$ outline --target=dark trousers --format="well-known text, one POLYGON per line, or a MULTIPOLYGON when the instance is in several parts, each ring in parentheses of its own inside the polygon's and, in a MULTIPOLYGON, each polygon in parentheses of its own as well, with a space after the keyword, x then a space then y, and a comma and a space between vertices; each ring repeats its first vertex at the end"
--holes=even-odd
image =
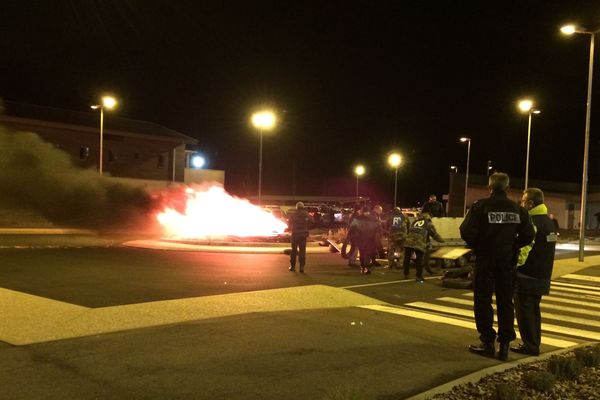
POLYGON ((404 270, 404 275, 407 276, 409 275, 409 271, 411 256, 414 250, 416 257, 415 263, 416 271, 416 278, 423 279, 423 268, 425 256, 423 252, 417 249, 405 248, 404 251, 404 264, 403 262, 404 270))
POLYGON ((306 249, 307 237, 305 234, 297 235, 292 234, 291 239, 291 248, 292 246, 290 257, 290 266, 295 269, 296 261, 297 256, 298 258, 300 268, 302 271, 305 265, 306 255, 306 249))
POLYGON ((372 241, 366 241, 362 242, 358 241, 358 246, 360 265, 361 267, 368 268, 374 255, 376 250, 375 243, 372 241))
POLYGON ((514 282, 515 276, 514 267, 510 262, 504 263, 488 262, 481 259, 476 265, 475 271, 474 288, 474 312, 477 329, 480 334, 480 340, 484 343, 489 344, 493 344, 497 337, 499 343, 508 343, 516 338, 514 326, 514 309, 513 300, 514 282), (493 327, 494 315, 494 311, 492 305, 492 295, 496 293, 496 299, 498 323, 498 335, 493 327))
POLYGON ((514 295, 516 316, 521 337, 523 343, 531 352, 539 352, 541 341, 541 313, 540 309, 541 295, 534 295, 518 293, 514 295))

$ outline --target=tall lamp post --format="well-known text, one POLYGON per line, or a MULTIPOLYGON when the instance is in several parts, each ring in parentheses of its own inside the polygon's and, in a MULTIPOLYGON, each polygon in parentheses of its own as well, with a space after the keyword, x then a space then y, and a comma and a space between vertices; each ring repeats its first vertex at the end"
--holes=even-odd
POLYGON ((263 110, 252 114, 251 121, 254 127, 258 129, 260 134, 259 164, 258 177, 258 205, 261 206, 262 173, 262 165, 263 143, 263 135, 264 131, 272 130, 275 126, 276 122, 276 116, 272 111, 268 110, 263 110))
POLYGON ((471 139, 467 137, 461 137, 460 140, 463 143, 467 142, 467 162, 466 166, 465 183, 465 193, 464 197, 463 216, 466 216, 467 199, 468 189, 469 169, 470 157, 471 139))
POLYGON ((560 28, 562 34, 571 35, 575 33, 590 35, 590 49, 588 77, 588 84, 586 108, 585 138, 584 143, 583 171, 582 176, 581 210, 580 215, 579 254, 578 261, 584 262, 585 231, 586 229, 586 202, 587 192, 589 156, 589 145, 590 127, 592 92, 593 69, 595 36, 600 30, 600 28, 589 31, 579 29, 573 25, 567 25, 560 28))
POLYGON ((534 104, 532 100, 528 99, 524 99, 519 101, 518 106, 521 111, 528 113, 528 129, 527 144, 526 163, 525 178, 524 189, 527 190, 528 188, 529 163, 530 153, 531 125, 532 127, 532 114, 539 114, 542 112, 539 110, 534 108, 534 104))
POLYGON ((355 176, 356 174, 356 201, 358 205, 359 199, 359 180, 360 176, 364 175, 366 171, 366 170, 364 166, 359 164, 360 165, 355 166, 354 171, 355 176))
POLYGON ((94 110, 100 109, 100 128, 99 151, 99 174, 102 175, 103 173, 103 141, 104 119, 104 109, 110 110, 114 109, 117 105, 117 101, 114 97, 110 96, 103 96, 100 103, 95 105, 89 106, 94 110))
POLYGON ((394 196, 394 200, 393 207, 397 207, 397 184, 398 168, 401 164, 402 162, 402 158, 400 154, 396 153, 393 153, 388 156, 388 163, 391 167, 395 169, 395 175, 394 196))

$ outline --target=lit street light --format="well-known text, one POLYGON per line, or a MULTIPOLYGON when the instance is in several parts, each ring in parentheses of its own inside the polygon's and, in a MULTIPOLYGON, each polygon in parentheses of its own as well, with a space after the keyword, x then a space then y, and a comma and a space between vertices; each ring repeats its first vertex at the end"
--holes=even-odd
POLYGON ((263 142, 263 132, 270 130, 274 128, 276 123, 276 116, 272 111, 268 110, 265 110, 254 113, 251 118, 251 121, 254 127, 258 129, 260 133, 259 165, 258 188, 258 205, 261 206, 262 171, 262 164, 263 142))
POLYGON ((589 154, 589 145, 590 127, 592 92, 593 69, 595 36, 600 30, 596 29, 591 31, 587 31, 578 29, 573 25, 566 25, 561 28, 561 32, 567 35, 571 35, 575 33, 590 35, 590 50, 589 59, 588 82, 585 131, 583 167, 582 182, 581 205, 580 219, 579 256, 578 258, 580 262, 584 261, 585 232, 586 228, 586 201, 587 193, 589 154))
POLYGON ((391 167, 395 169, 395 177, 394 196, 394 200, 393 207, 396 207, 397 203, 397 182, 398 168, 401 164, 402 162, 402 158, 400 154, 396 153, 393 153, 388 156, 388 163, 391 167))
POLYGON ((518 106, 521 111, 528 114, 528 129, 527 144, 526 163, 525 178, 524 189, 527 190, 528 188, 529 163, 530 153, 530 144, 531 132, 532 118, 532 114, 539 114, 542 112, 539 110, 534 108, 534 104, 532 100, 528 99, 524 99, 519 101, 518 106))
POLYGON ((359 196, 359 177, 365 174, 366 171, 364 166, 359 164, 360 165, 355 166, 354 171, 354 172, 356 176, 356 200, 358 204, 359 196))
POLYGON ((89 106, 95 110, 100 109, 100 136, 99 159, 99 172, 102 176, 103 172, 103 141, 104 109, 110 110, 114 109, 117 105, 117 101, 114 97, 110 96, 102 96, 100 104, 89 106))
POLYGON ((467 142, 467 162, 466 166, 465 183, 464 208, 463 206, 463 216, 466 216, 467 199, 468 189, 469 169, 470 157, 471 139, 466 137, 462 137, 461 136, 460 141, 464 143, 467 142))
POLYGON ((458 173, 458 167, 453 165, 449 167, 452 172, 457 173, 458 173))

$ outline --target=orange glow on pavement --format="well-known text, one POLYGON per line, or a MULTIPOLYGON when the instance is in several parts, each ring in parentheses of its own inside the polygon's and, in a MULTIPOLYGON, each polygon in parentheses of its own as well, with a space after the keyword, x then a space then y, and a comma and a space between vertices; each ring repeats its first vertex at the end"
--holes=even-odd
POLYGON ((227 236, 247 237, 256 236, 272 236, 284 233, 287 226, 284 222, 276 218, 269 212, 263 210, 259 207, 252 204, 247 200, 234 197, 227 193, 222 187, 212 186, 206 189, 188 187, 185 191, 186 195, 185 210, 181 212, 168 207, 157 215, 158 220, 165 230, 167 236, 172 238, 187 239, 202 239, 217 238, 227 236))

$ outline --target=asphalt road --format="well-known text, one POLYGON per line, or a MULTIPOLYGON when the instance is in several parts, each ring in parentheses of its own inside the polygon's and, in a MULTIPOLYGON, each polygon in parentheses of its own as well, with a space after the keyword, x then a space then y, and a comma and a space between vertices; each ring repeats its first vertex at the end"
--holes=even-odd
MULTIPOLYGON (((341 308, 249 313, 19 346, 0 342, 0 380, 3 384, 3 399, 127 398, 188 399, 309 399, 353 398, 402 399, 481 368, 501 364, 498 360, 474 356, 465 350, 467 344, 478 341, 476 331, 458 317, 458 325, 438 324, 433 313, 417 318, 365 308, 341 308)), ((442 288, 437 278, 427 279, 424 284, 404 280, 402 271, 376 268, 371 276, 364 276, 335 254, 309 255, 306 275, 287 271, 288 259, 285 255, 253 255, 158 251, 117 247, 85 247, 81 248, 14 248, 0 250, 0 287, 77 305, 94 308, 245 292, 320 284, 347 289, 397 305, 416 302, 429 303, 443 297, 459 298, 468 291, 442 288)), ((523 356, 511 354, 513 360, 523 356)))

